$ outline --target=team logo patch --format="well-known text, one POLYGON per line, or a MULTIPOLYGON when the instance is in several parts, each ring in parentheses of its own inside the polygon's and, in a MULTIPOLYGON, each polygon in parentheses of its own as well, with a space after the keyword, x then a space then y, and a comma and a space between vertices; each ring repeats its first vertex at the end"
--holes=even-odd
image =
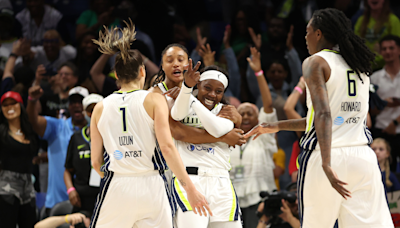
POLYGON ((343 124, 344 120, 344 118, 340 116, 339 116, 337 117, 336 117, 334 121, 334 125, 339 125, 343 124))
POLYGON ((120 160, 124 157, 123 156, 122 152, 119 151, 119 150, 115 150, 117 151, 114 151, 114 155, 115 159, 120 160))
POLYGON ((189 151, 194 151, 195 150, 195 146, 191 144, 189 144, 187 148, 189 151))

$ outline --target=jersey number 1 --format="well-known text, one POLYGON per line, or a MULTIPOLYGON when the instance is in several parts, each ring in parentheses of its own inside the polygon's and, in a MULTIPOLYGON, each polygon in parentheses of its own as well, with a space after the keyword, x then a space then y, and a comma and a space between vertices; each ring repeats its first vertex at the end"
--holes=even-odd
POLYGON ((122 126, 124 134, 126 132, 127 132, 126 116, 126 107, 120 107, 119 109, 122 115, 122 126))
POLYGON ((356 97, 357 95, 357 89, 356 80, 354 79, 356 75, 354 71, 352 70, 348 70, 347 73, 347 77, 348 83, 347 81, 348 95, 350 97, 356 97))

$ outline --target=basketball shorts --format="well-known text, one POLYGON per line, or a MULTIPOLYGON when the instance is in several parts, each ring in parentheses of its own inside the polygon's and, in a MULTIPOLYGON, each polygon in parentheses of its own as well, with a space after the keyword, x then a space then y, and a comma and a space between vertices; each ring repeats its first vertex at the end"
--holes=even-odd
POLYGON ((172 188, 173 188, 172 194, 174 199, 178 206, 176 218, 176 223, 178 228, 185 227, 201 227, 200 224, 205 222, 207 228, 207 224, 215 222, 233 222, 237 221, 240 225, 241 220, 240 217, 240 210, 236 194, 232 184, 230 180, 228 171, 220 169, 215 169, 199 167, 200 168, 194 167, 198 169, 195 174, 188 171, 189 175, 197 190, 204 195, 214 216, 208 216, 205 221, 204 216, 194 215, 194 214, 188 200, 186 191, 180 184, 176 177, 173 178, 172 188), (192 226, 189 226, 186 221, 191 221, 192 226), (183 222, 186 225, 182 225, 183 222))
POLYGON ((338 227, 353 228, 369 227, 390 228, 394 227, 386 200, 381 174, 378 164, 377 158, 373 150, 367 146, 360 146, 356 147, 331 148, 331 166, 340 180, 348 184, 343 187, 351 192, 351 198, 344 199, 331 185, 322 167, 321 150, 309 151, 305 151, 299 156, 298 190, 300 222, 303 228, 310 228, 333 227, 337 218, 340 226, 338 227))
POLYGON ((122 175, 111 172, 107 172, 101 183, 100 190, 96 203, 90 226, 92 228, 107 228, 111 227, 126 228, 138 227, 145 228, 173 228, 173 217, 171 208, 172 202, 169 201, 173 198, 168 197, 169 190, 162 172, 154 170, 146 173, 141 173, 136 176, 130 175, 122 175))

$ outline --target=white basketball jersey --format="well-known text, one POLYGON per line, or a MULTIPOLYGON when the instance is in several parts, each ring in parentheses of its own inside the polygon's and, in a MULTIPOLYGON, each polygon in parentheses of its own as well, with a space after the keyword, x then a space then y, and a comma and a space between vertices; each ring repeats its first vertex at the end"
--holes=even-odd
POLYGON ((152 170, 163 170, 167 168, 166 162, 162 155, 158 144, 156 140, 154 128, 154 121, 147 113, 143 105, 145 99, 149 92, 142 90, 125 92, 116 92, 103 100, 103 111, 98 123, 98 128, 102 136, 106 152, 105 159, 105 165, 109 171, 122 174, 135 174, 145 172, 152 170))
MULTIPOLYGON (((326 83, 332 120, 332 148, 339 147, 344 147, 366 145, 372 143, 372 137, 370 132, 366 126, 367 115, 369 106, 369 89, 370 81, 369 77, 364 74, 360 74, 361 78, 353 71, 338 52, 327 50, 323 50, 315 54, 325 59, 331 70, 331 74, 329 79, 326 83)), ((310 92, 307 86, 307 107, 308 107, 306 132, 300 142, 301 147, 306 150, 310 150, 319 149, 319 145, 314 124, 314 109, 312 103, 310 92)))
MULTIPOLYGON (((231 167, 229 162, 230 156, 230 149, 228 144, 222 142, 202 144, 193 144, 181 141, 175 140, 175 144, 179 152, 185 166, 190 167, 200 167, 217 168, 221 169, 230 170, 231 167)), ((203 126, 200 120, 192 108, 189 113, 181 122, 184 124, 189 126, 203 129, 203 126)), ((210 111, 217 116, 224 104, 220 103, 210 111)))

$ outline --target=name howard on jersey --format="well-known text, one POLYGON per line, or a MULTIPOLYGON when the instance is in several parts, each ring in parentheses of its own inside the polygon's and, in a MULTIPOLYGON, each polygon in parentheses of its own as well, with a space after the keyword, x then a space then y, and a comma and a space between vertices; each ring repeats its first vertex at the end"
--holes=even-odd
POLYGON ((341 111, 346 112, 360 112, 361 110, 361 102, 341 102, 341 111))

